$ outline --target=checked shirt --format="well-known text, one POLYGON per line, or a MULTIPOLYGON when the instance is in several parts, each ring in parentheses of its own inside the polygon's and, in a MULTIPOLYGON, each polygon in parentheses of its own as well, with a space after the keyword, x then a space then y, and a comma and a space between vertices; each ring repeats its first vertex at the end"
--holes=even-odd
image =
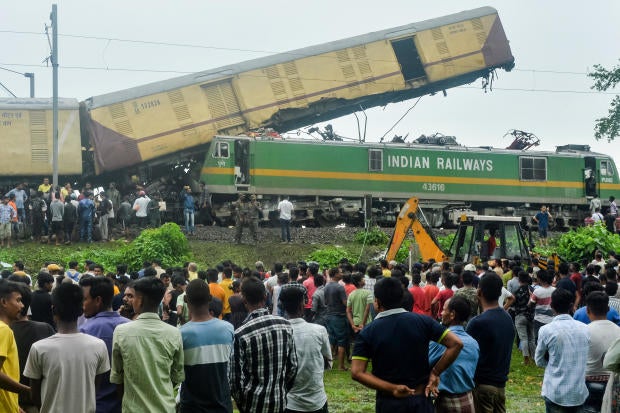
POLYGON ((286 394, 293 386, 297 370, 297 360, 291 324, 282 317, 270 315, 267 309, 257 309, 250 313, 243 324, 235 331, 233 345, 233 352, 229 366, 229 380, 231 387, 231 393, 241 413, 258 412, 283 412, 286 406, 286 394))

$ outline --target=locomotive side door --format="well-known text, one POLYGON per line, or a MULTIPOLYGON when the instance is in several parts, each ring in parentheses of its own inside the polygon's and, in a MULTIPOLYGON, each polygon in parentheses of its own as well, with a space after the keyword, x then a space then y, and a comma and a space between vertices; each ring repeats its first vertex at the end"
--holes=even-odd
POLYGON ((250 181, 250 142, 246 139, 237 139, 234 143, 234 168, 235 184, 238 191, 245 191, 249 189, 250 181))
POLYGON ((592 197, 597 194, 598 176, 596 166, 596 158, 592 157, 584 157, 584 185, 585 193, 586 197, 592 197))

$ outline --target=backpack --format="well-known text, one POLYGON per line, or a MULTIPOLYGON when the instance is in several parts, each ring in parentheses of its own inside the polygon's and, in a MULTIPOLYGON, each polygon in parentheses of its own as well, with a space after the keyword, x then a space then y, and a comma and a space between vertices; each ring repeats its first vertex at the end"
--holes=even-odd
POLYGON ((40 199, 37 199, 36 201, 35 199, 32 205, 33 212, 40 213, 47 211, 47 205, 44 200, 40 199))
POLYGON ((100 202, 99 207, 99 211, 101 216, 106 215, 108 214, 112 207, 111 201, 108 199, 104 199, 100 202))

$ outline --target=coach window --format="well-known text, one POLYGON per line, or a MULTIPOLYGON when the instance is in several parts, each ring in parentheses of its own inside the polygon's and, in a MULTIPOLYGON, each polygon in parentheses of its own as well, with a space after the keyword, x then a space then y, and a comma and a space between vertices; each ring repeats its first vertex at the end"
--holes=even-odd
POLYGON ((520 157, 520 179, 528 181, 547 181, 547 159, 542 157, 520 157))
POLYGON ((379 149, 369 149, 369 171, 383 171, 383 150, 379 149))
POLYGON ((217 142, 216 145, 213 156, 215 158, 229 158, 229 144, 226 142, 217 142))

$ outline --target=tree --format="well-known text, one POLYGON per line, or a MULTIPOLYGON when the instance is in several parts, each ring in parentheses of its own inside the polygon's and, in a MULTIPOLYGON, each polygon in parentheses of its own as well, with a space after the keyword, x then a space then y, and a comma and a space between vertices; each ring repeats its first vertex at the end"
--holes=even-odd
MULTIPOLYGON (((620 135, 620 96, 616 95, 611 102, 607 117, 596 119, 595 128, 595 137, 597 140, 604 139, 610 142, 620 135)), ((594 84, 591 88, 599 91, 606 91, 615 88, 620 81, 620 65, 614 66, 610 71, 600 65, 594 65, 594 71, 587 75, 594 80, 594 84)))

